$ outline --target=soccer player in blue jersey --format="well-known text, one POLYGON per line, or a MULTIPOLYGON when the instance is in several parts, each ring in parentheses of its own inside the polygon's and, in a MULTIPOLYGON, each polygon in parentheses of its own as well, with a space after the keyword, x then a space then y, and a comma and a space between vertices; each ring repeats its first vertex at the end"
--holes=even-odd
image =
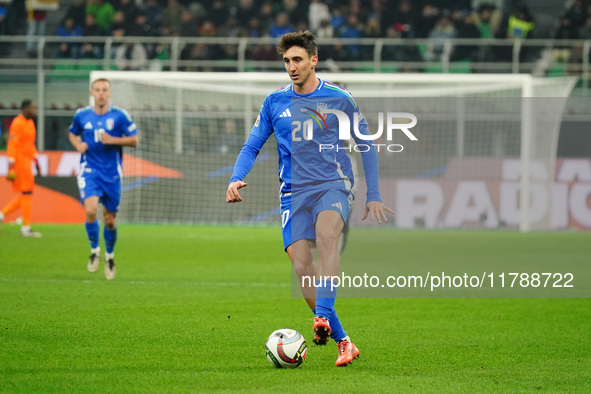
POLYGON ((115 279, 116 271, 114 259, 114 249, 117 238, 116 218, 121 196, 122 164, 122 146, 134 147, 138 145, 137 127, 127 112, 119 107, 110 105, 109 101, 112 93, 110 80, 98 79, 91 83, 90 95, 94 98, 94 105, 78 109, 69 128, 69 140, 76 150, 81 153, 80 168, 77 179, 80 195, 86 214, 86 230, 91 248, 91 253, 87 266, 88 271, 93 273, 98 271, 100 259, 99 234, 99 224, 97 218, 97 212, 99 201, 103 206, 104 229, 103 234, 106 248, 104 273, 107 280, 115 279))
MULTIPOLYGON (((283 34, 277 47, 292 83, 268 95, 263 104, 252 130, 237 159, 227 191, 226 202, 231 203, 243 201, 238 189, 248 186, 244 179, 251 169, 260 150, 270 135, 275 134, 278 144, 281 212, 284 247, 300 280, 303 295, 314 314, 314 342, 319 345, 327 345, 330 335, 338 345, 337 366, 346 366, 359 356, 359 351, 343 328, 335 309, 336 288, 329 281, 319 280, 312 286, 305 286, 301 280, 303 276, 321 278, 340 275, 340 265, 338 243, 344 224, 348 220, 352 198, 351 189, 354 181, 349 158, 344 150, 318 148, 333 146, 343 147, 343 141, 338 139, 337 116, 321 109, 328 106, 350 113, 359 109, 347 91, 316 76, 315 69, 318 62, 317 46, 314 35, 309 32, 283 34), (307 121, 302 118, 304 112, 317 121, 307 121), (310 124, 313 137, 305 134, 310 124), (319 256, 316 264, 316 251, 319 256)), ((379 191, 377 153, 373 145, 361 155, 367 184, 367 196, 364 217, 378 222, 387 221, 386 214, 394 212, 382 203, 379 191)), ((367 123, 363 120, 359 122, 360 132, 367 134, 367 123)), ((355 137, 358 142, 367 144, 369 142, 355 137)))

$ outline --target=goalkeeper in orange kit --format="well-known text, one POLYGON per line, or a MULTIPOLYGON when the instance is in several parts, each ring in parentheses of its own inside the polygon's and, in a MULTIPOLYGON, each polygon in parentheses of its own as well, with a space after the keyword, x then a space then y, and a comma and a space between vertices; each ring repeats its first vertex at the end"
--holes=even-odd
POLYGON ((0 225, 6 215, 20 208, 23 220, 21 230, 21 235, 27 237, 41 237, 41 234, 32 230, 30 225, 32 213, 32 196, 34 188, 34 178, 32 167, 34 162, 38 173, 40 173, 37 157, 36 140, 36 131, 35 124, 33 119, 36 115, 37 108, 35 103, 31 99, 27 99, 22 102, 21 108, 22 112, 11 123, 7 148, 8 161, 9 169, 7 179, 12 182, 13 190, 19 194, 10 201, 0 212, 0 225))

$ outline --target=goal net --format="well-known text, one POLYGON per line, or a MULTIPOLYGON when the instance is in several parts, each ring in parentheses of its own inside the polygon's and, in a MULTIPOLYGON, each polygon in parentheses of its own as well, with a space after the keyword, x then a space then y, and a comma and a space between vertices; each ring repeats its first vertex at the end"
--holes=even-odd
MULTIPOLYGON (((518 228, 523 230, 563 227, 564 215, 553 190, 557 140, 566 100, 576 82, 576 78, 537 79, 528 75, 458 74, 335 74, 318 74, 323 79, 343 85, 353 94, 373 134, 383 126, 383 135, 374 142, 379 146, 380 183, 383 201, 397 212, 391 224, 401 228, 518 228), (403 127, 394 128, 389 139, 386 130, 392 126, 410 122, 409 114, 414 115, 417 123, 407 130, 417 139, 411 140, 403 127)), ((135 149, 126 149, 124 160, 124 191, 119 219, 127 222, 186 223, 279 224, 279 190, 276 143, 274 137, 269 138, 246 181, 248 185, 241 193, 245 201, 239 204, 225 204, 225 193, 235 160, 255 121, 265 96, 290 82, 285 73, 203 73, 94 71, 90 79, 107 78, 112 81, 112 103, 129 110, 140 131, 140 145, 135 149)), ((348 148, 358 167, 352 221, 355 225, 363 225, 360 219, 365 199, 365 189, 358 146, 351 144, 348 148)))

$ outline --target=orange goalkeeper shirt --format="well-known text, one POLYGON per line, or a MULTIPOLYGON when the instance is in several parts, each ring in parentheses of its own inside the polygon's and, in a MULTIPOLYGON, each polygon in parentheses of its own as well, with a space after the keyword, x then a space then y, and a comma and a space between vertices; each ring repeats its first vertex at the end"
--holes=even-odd
POLYGON ((32 191, 34 187, 34 178, 32 170, 32 165, 33 159, 37 156, 36 141, 36 129, 33 119, 27 119, 20 113, 11 123, 7 148, 7 154, 10 159, 14 159, 14 167, 17 177, 13 183, 13 190, 23 192, 32 191))

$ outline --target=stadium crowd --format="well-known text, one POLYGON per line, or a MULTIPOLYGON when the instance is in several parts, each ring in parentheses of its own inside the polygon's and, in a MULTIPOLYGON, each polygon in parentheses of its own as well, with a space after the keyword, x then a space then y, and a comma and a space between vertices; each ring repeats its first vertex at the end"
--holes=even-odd
MULTIPOLYGON (((73 0, 56 31, 46 31, 47 11, 26 10, 23 0, 13 0, 8 6, 0 4, 0 34, 16 34, 26 26, 27 35, 47 34, 65 37, 105 36, 164 37, 279 37, 288 31, 310 30, 320 38, 503 38, 519 37, 526 38, 535 36, 536 22, 527 7, 508 0, 375 0, 371 1, 349 0, 223 0, 203 1, 179 0, 73 0)), ((558 17, 555 33, 557 39, 591 38, 591 2, 587 0, 566 0, 563 14, 558 17)), ((150 58, 166 58, 169 54, 166 46, 130 44, 117 46, 111 56, 119 61, 120 69, 140 69, 150 58)), ((236 59, 236 45, 184 45, 181 55, 182 60, 236 59)), ((61 58, 100 58, 104 57, 103 44, 85 42, 80 43, 61 42, 51 54, 61 58)), ((389 48, 384 55, 393 60, 407 61, 420 60, 436 60, 442 51, 441 46, 432 45, 426 48, 389 48)), ((333 45, 327 55, 335 60, 371 60, 371 53, 356 45, 333 45)), ((454 53, 455 59, 487 60, 500 54, 484 53, 472 47, 464 47, 454 53)), ((250 57, 255 60, 276 60, 277 56, 272 45, 261 45, 250 48, 250 57)), ((34 39, 25 46, 30 56, 36 56, 34 39)), ((0 48, 0 56, 8 56, 7 44, 0 48)))

